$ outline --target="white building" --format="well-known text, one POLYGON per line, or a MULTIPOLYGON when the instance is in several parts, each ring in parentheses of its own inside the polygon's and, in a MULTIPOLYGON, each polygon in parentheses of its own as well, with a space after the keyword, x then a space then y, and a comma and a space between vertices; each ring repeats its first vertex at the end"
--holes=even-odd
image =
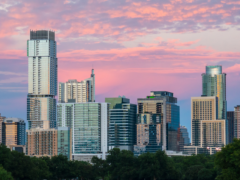
POLYGON ((95 78, 94 71, 92 68, 92 72, 91 77, 80 82, 74 79, 75 80, 69 80, 65 83, 60 82, 59 85, 59 102, 62 103, 74 103, 91 102, 95 102, 95 78))
POLYGON ((56 49, 55 32, 46 30, 39 30, 37 31, 30 31, 30 40, 27 41, 28 70, 28 87, 27 110, 27 117, 29 129, 38 127, 46 129, 56 127, 56 101, 55 97, 57 94, 57 59, 56 55, 57 51, 56 49))
POLYGON ((106 159, 106 154, 108 151, 108 134, 109 112, 109 104, 107 103, 87 102, 89 103, 58 103, 57 108, 57 121, 58 127, 68 127, 72 128, 72 143, 73 143, 72 147, 73 151, 72 154, 74 160, 89 161, 90 162, 93 156, 98 156, 99 158, 106 159))

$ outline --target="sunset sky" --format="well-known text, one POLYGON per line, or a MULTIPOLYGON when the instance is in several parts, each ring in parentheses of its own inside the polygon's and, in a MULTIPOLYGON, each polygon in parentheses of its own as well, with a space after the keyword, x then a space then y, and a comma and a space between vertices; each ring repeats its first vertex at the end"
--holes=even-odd
POLYGON ((106 97, 115 97, 123 95, 131 99, 131 103, 136 103, 138 98, 146 97, 152 91, 170 91, 177 97, 181 115, 181 125, 187 126, 190 133, 190 97, 201 96, 201 74, 205 72, 205 65, 223 65, 223 72, 227 73, 227 95, 228 111, 233 110, 234 106, 240 103, 240 0, 235 0, 0 0, 0 113, 4 116, 22 118, 26 120, 26 109, 28 78, 28 72, 26 48, 30 30, 49 29, 56 31, 58 66, 58 81, 62 82, 72 79, 82 80, 90 76, 91 68, 95 68, 96 82, 96 102, 103 102, 106 97))

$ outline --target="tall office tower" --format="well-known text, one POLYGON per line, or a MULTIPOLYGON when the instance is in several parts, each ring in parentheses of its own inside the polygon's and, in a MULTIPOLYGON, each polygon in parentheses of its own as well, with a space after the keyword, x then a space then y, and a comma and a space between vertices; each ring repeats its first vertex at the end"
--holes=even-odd
POLYGON ((232 143, 233 142, 234 134, 234 111, 227 111, 227 115, 228 125, 228 143, 232 143))
POLYGON ((63 155, 67 156, 70 161, 72 158, 72 154, 71 156, 72 150, 72 133, 70 128, 64 127, 60 127, 58 128, 47 129, 39 128, 33 128, 29 130, 25 131, 27 132, 27 138, 28 140, 26 144, 27 154, 29 156, 41 157, 46 156, 52 157, 53 156, 62 154, 63 155))
POLYGON ((5 118, 3 115, 2 117, 0 112, 0 145, 2 142, 2 123, 5 118))
POLYGON ((189 134, 187 129, 188 128, 184 126, 180 126, 180 131, 183 138, 183 145, 186 146, 190 145, 190 141, 189 134))
POLYGON ((222 73, 222 66, 216 65, 218 66, 206 66, 206 73, 202 74, 202 95, 207 96, 217 96, 218 98, 218 119, 226 119, 227 111, 226 91, 226 74, 224 73, 222 73))
POLYGON ((72 155, 74 160, 88 161, 90 162, 93 156, 98 156, 99 158, 106 159, 106 154, 108 151, 108 135, 109 113, 109 103, 104 103, 90 102, 88 103, 58 103, 57 108, 57 121, 58 127, 68 127, 72 129, 72 155))
POLYGON ((178 105, 176 105, 177 101, 177 98, 173 97, 173 93, 165 91, 152 91, 150 96, 148 96, 145 98, 138 98, 138 112, 137 117, 138 115, 137 130, 137 145, 134 146, 134 154, 138 155, 145 152, 155 152, 160 149, 165 150, 170 150, 177 151, 178 141, 177 143, 178 130, 180 122, 180 109, 178 105))
POLYGON ((46 30, 39 30, 35 31, 30 31, 30 40, 27 41, 28 70, 28 90, 27 107, 27 111, 28 129, 39 127, 42 128, 47 129, 56 127, 56 101, 55 97, 57 94, 57 64, 56 49, 55 32, 46 30))
POLYGON ((191 153, 208 153, 212 154, 214 153, 226 144, 227 139, 226 134, 226 120, 224 119, 218 119, 218 98, 215 96, 203 96, 201 97, 192 97, 191 100, 191 129, 192 131, 191 136, 192 142, 192 146, 185 146, 184 148, 186 152, 191 153))
POLYGON ((7 146, 9 147, 11 145, 25 145, 25 125, 26 125, 23 119, 17 118, 6 118, 3 120, 2 127, 2 143, 7 146))
POLYGON ((124 97, 119 97, 117 98, 105 98, 105 102, 110 104, 110 114, 109 131, 108 136, 109 134, 109 149, 118 148, 121 150, 128 150, 133 151, 133 147, 136 142, 136 122, 137 106, 134 104, 130 104, 130 100, 124 97))
POLYGON ((91 77, 80 82, 74 79, 75 80, 70 80, 65 83, 59 83, 59 103, 74 103, 91 102, 95 102, 95 76, 93 68, 92 71, 91 77))
POLYGON ((234 138, 240 139, 240 105, 236 105, 238 106, 234 107, 234 138))

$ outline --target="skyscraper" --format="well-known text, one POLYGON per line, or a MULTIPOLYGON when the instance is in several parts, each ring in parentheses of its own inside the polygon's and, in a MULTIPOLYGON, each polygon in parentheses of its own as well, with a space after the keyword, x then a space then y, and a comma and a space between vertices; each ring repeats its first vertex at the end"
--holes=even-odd
POLYGON ((183 142, 184 146, 186 146, 190 145, 190 140, 188 131, 186 127, 184 126, 180 126, 180 130, 183 138, 183 142))
POLYGON ((56 55, 57 51, 56 47, 57 45, 55 39, 55 32, 47 30, 39 30, 35 31, 30 31, 30 40, 27 41, 28 70, 28 87, 27 110, 28 129, 39 127, 46 129, 52 128, 56 127, 56 101, 55 97, 57 94, 57 59, 56 55))
POLYGON ((107 103, 87 102, 89 103, 58 103, 57 108, 57 121, 58 127, 68 127, 72 129, 72 151, 73 159, 76 160, 87 161, 91 161, 93 156, 97 156, 100 158, 105 159, 108 151, 108 135, 109 113, 109 104, 107 103))
POLYGON ((151 95, 144 98, 138 98, 138 111, 137 134, 137 145, 134 146, 134 154, 138 155, 145 152, 155 152, 160 149, 165 150, 170 150, 177 151, 178 147, 177 139, 180 122, 180 109, 177 104, 177 98, 175 98, 171 92, 163 91, 151 91, 151 95))
POLYGON ((5 118, 6 117, 1 116, 1 112, 0 114, 0 145, 2 142, 2 123, 5 118))
POLYGON ((240 105, 236 105, 238 106, 234 107, 234 138, 240 139, 240 105))
POLYGON ((234 134, 234 111, 227 111, 227 115, 228 125, 228 143, 232 143, 233 142, 234 134))
POLYGON ((74 79, 75 80, 69 80, 65 83, 59 83, 59 102, 62 103, 74 103, 91 102, 95 102, 95 76, 93 68, 92 71, 91 77, 80 82, 74 79))
POLYGON ((133 151, 133 147, 136 142, 136 122, 137 106, 134 104, 130 104, 130 100, 124 97, 119 97, 115 98, 105 98, 105 102, 110 103, 110 114, 109 131, 108 136, 109 134, 109 149, 115 148, 119 148, 121 150, 128 150, 133 151))
POLYGON ((25 145, 25 125, 26 125, 23 119, 17 118, 6 118, 3 120, 2 127, 2 143, 7 146, 9 147, 11 145, 25 145))
POLYGON ((218 119, 218 97, 214 96, 204 96, 200 97, 192 97, 191 100, 191 134, 192 146, 184 146, 184 151, 191 154, 192 153, 196 154, 201 153, 207 153, 212 154, 219 150, 225 145, 227 140, 226 133, 226 120, 224 119, 218 119))
POLYGON ((217 96, 218 98, 218 118, 221 119, 226 119, 227 108, 226 93, 226 74, 224 73, 222 73, 222 66, 216 65, 218 66, 206 66, 206 73, 203 73, 202 76, 202 95, 205 96, 217 96))

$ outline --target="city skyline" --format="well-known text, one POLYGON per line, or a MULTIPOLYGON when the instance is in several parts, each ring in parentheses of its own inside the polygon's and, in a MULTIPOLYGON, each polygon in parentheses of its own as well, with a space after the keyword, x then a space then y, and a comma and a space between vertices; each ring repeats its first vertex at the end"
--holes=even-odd
POLYGON ((39 1, 27 2, 28 6, 21 0, 18 5, 4 0, 8 5, 0 4, 2 17, 0 36, 1 44, 0 72, 2 75, 0 81, 0 107, 2 115, 8 117, 18 117, 26 120, 27 69, 26 46, 26 39, 28 39, 30 29, 53 29, 58 37, 59 81, 65 82, 69 79, 81 80, 89 77, 90 69, 94 68, 96 76, 96 102, 104 102, 105 97, 117 97, 122 94, 131 99, 131 102, 136 104, 137 98, 146 96, 151 91, 168 91, 173 92, 179 100, 178 104, 181 108, 181 124, 185 126, 190 130, 190 97, 201 96, 201 74, 205 72, 205 65, 223 65, 223 72, 227 74, 227 93, 228 111, 233 111, 235 106, 239 104, 240 96, 238 92, 240 76, 239 52, 240 42, 235 40, 239 35, 239 21, 237 17, 240 13, 236 10, 240 5, 232 1, 227 3, 221 2, 188 2, 166 1, 157 3, 153 1, 144 2, 138 1, 107 3, 103 1, 98 1, 94 4, 89 1, 85 5, 77 1, 63 1, 56 4, 57 8, 52 9, 54 2, 49 2, 47 6, 39 1), (45 12, 33 10, 36 5, 45 12), (186 8, 185 14, 177 10, 184 7, 186 8), (89 22, 81 23, 89 17, 89 22), (106 18, 104 23, 99 17, 106 18), (46 18, 40 19, 42 13, 46 18), (96 7, 102 7, 104 11, 100 10, 96 7), (171 6, 173 10, 166 10, 171 6), (130 9, 124 10, 127 5, 130 9), (77 7, 82 4, 82 9, 77 7), (179 19, 173 19, 178 15, 179 19), (65 20, 60 21, 59 17, 65 20), (117 19, 118 24, 114 23, 117 19), (176 16, 172 16, 175 12, 176 16))

